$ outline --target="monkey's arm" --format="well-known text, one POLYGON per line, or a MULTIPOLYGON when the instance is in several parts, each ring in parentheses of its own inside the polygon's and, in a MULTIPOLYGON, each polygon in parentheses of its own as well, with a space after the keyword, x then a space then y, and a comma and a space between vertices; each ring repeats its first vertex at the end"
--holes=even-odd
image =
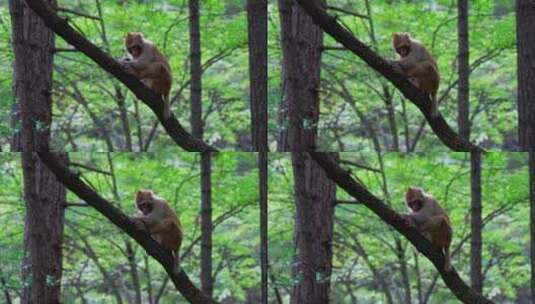
POLYGON ((430 216, 429 216, 427 211, 421 210, 421 211, 413 213, 405 214, 405 216, 414 222, 418 227, 422 225, 430 220, 430 216))

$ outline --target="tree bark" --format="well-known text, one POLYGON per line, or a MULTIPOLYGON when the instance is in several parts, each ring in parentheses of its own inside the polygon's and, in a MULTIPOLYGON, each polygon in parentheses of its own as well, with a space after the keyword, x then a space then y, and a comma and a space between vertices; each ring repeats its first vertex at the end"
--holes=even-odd
POLYGON ((268 151, 267 126, 267 63, 267 35, 268 31, 267 26, 267 0, 247 0, 249 60, 250 94, 251 120, 252 146, 252 151, 268 151))
MULTIPOLYGON (((61 298, 60 294, 61 288, 63 235, 64 219, 64 208, 66 204, 66 189, 54 176, 39 159, 36 154, 29 152, 23 152, 21 156, 24 186, 24 196, 26 211, 24 235, 24 245, 25 257, 22 263, 22 280, 27 283, 22 290, 21 303, 61 303, 61 298)), ((66 155, 61 155, 61 162, 67 163, 66 155)))
POLYGON ((260 212, 260 243, 261 250, 260 254, 261 270, 261 292, 262 304, 268 304, 268 179, 267 160, 268 156, 266 150, 258 153, 259 182, 260 200, 259 198, 260 212))
POLYGON ((330 283, 332 268, 332 252, 334 205, 336 198, 336 185, 326 177, 325 171, 312 160, 309 154, 301 152, 292 152, 292 160, 294 179, 294 194, 296 205, 295 227, 294 231, 296 248, 297 250, 294 274, 297 281, 292 290, 291 299, 291 304, 310 303, 329 303, 330 283))
POLYGON ((482 295, 483 284, 482 267, 482 209, 481 184, 481 153, 477 152, 472 152, 471 155, 471 229, 470 276, 472 289, 482 295))
MULTIPOLYGON (((55 46, 55 37, 53 32, 48 29, 40 18, 26 6, 23 0, 10 0, 9 4, 12 26, 12 40, 15 57, 13 73, 13 90, 14 102, 11 122, 12 130, 11 151, 49 151, 50 129, 52 117, 52 102, 51 98, 52 82, 53 50, 55 46)), ((50 0, 46 3, 55 10, 56 5, 55 0, 50 0)))
POLYGON ((202 78, 201 55, 201 39, 199 13, 199 0, 189 0, 189 21, 190 43, 190 72, 191 76, 190 89, 190 101, 191 115, 190 119, 192 134, 195 138, 202 139, 203 135, 202 108, 202 78))
POLYGON ((210 153, 202 153, 201 156, 201 273, 201 289, 207 296, 212 297, 213 295, 212 259, 212 235, 213 225, 212 221, 211 180, 211 157, 210 153))
POLYGON ((469 39, 468 0, 458 0, 458 40, 459 38, 458 47, 458 74, 459 78, 458 89, 458 121, 459 135, 466 140, 470 140, 469 99, 469 76, 470 72, 469 61, 469 39))
POLYGON ((518 83, 518 106, 519 128, 519 144, 522 151, 535 151, 535 53, 535 6, 531 0, 517 0, 516 7, 517 31, 517 39, 518 83))
POLYGON ((281 130, 285 129, 288 121, 288 136, 279 136, 278 151, 311 151, 316 149, 317 126, 319 119, 319 96, 320 78, 321 48, 323 44, 323 31, 317 27, 303 9, 290 0, 278 0, 281 26, 283 62, 283 91, 284 99, 281 106, 288 106, 280 110, 281 115, 287 115, 287 119, 283 119, 281 130))

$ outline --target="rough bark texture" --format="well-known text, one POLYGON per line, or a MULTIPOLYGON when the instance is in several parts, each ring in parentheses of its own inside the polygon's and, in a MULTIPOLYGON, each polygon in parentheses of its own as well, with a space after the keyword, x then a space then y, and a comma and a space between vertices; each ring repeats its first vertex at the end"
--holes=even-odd
POLYGON ((477 152, 473 152, 471 155, 471 230, 470 275, 472 289, 481 294, 483 286, 482 265, 482 209, 481 186, 481 153, 477 152))
POLYGON ((191 115, 190 119, 192 134, 195 138, 202 139, 203 135, 202 108, 202 78, 201 55, 201 40, 200 31, 199 8, 199 0, 189 0, 189 22, 190 44, 190 72, 191 76, 190 89, 190 101, 191 115))
POLYGON ((535 151, 535 5, 532 0, 517 0, 516 9, 517 23, 518 83, 518 105, 519 127, 519 144, 522 151, 535 151))
POLYGON ((402 217, 382 201, 371 193, 362 185, 356 181, 351 177, 350 173, 344 170, 326 153, 309 152, 313 159, 324 169, 327 176, 365 207, 369 209, 373 212, 382 220, 394 228, 410 241, 414 245, 416 249, 431 261, 441 276, 446 285, 457 298, 464 303, 493 303, 492 301, 479 294, 469 287, 461 278, 455 269, 445 273, 444 266, 444 256, 441 251, 432 245, 415 227, 408 225, 402 217))
POLYGON ((469 35, 468 12, 468 0, 458 0, 458 36, 459 40, 458 45, 458 74, 459 78, 458 91, 458 121, 459 135, 466 140, 469 140, 470 136, 469 103, 469 76, 470 72, 469 63, 469 35))
POLYGON ((319 97, 321 50, 323 43, 323 31, 314 24, 312 19, 307 15, 305 11, 291 0, 279 0, 279 8, 281 24, 281 31, 283 58, 283 99, 282 106, 287 108, 280 109, 280 114, 288 117, 282 119, 282 131, 288 131, 287 136, 283 133, 279 135, 278 151, 313 151, 316 147, 317 125, 319 118, 319 97))
POLYGON ((189 134, 181 125, 173 114, 167 119, 163 119, 163 104, 160 96, 141 83, 139 79, 124 70, 116 60, 105 53, 99 48, 86 39, 69 25, 66 19, 60 17, 42 0, 25 0, 35 13, 41 17, 47 27, 48 27, 70 44, 90 58, 103 69, 113 75, 126 86, 155 113, 165 130, 174 142, 179 146, 188 151, 198 151, 202 152, 211 151, 217 150, 189 134))
MULTIPOLYGON (((22 275, 23 281, 29 283, 22 289, 21 303, 60 303, 61 299, 60 295, 62 271, 62 253, 64 218, 64 209, 66 202, 66 189, 54 176, 39 159, 36 154, 29 152, 22 152, 22 162, 24 186, 24 196, 26 211, 24 235, 24 248, 26 254, 22 264, 22 275)), ((61 158, 65 163, 67 159, 64 154, 61 158)))
POLYGON ((252 149, 254 151, 268 151, 267 126, 267 44, 267 0, 247 0, 249 60, 250 94, 252 149))
POLYGON ((330 278, 332 270, 332 251, 334 204, 336 197, 336 185, 326 177, 325 171, 312 160, 309 154, 302 152, 292 152, 292 159, 294 179, 294 194, 296 205, 295 230, 295 241, 297 250, 294 274, 297 281, 292 290, 291 303, 295 304, 306 303, 329 303, 330 283, 330 278))
MULTIPOLYGON (((15 57, 13 79, 13 89, 14 103, 12 111, 12 130, 11 151, 49 151, 50 128, 52 116, 51 99, 52 77, 53 51, 55 43, 54 33, 46 27, 42 20, 26 6, 23 0, 13 0, 9 2, 12 26, 12 41, 15 57)), ((54 7, 56 1, 46 1, 54 7)))
MULTIPOLYGON (((356 38, 345 28, 337 22, 336 18, 329 16, 322 7, 321 3, 317 0, 296 0, 303 9, 311 16, 315 23, 342 45, 365 61, 371 67, 381 74, 398 88, 403 94, 407 98, 413 102, 418 107, 425 117, 434 132, 443 143, 451 149, 457 151, 481 151, 481 148, 464 139, 454 132, 441 115, 433 118, 430 114, 431 103, 428 94, 425 94, 412 85, 405 76, 394 71, 390 62, 382 58, 365 44, 356 38)), ((305 43, 310 43, 308 39, 305 43)))
POLYGON ((259 189, 260 195, 259 199, 260 209, 260 234, 261 250, 260 254, 261 270, 261 290, 262 304, 268 304, 268 187, 267 152, 258 152, 259 183, 259 189))
POLYGON ((44 164, 52 171, 58 180, 81 199, 94 208, 116 226, 126 233, 131 237, 140 245, 155 259, 163 266, 176 288, 190 303, 201 304, 218 303, 207 296, 195 287, 183 269, 177 274, 174 273, 173 263, 174 259, 170 251, 163 248, 146 232, 137 228, 135 224, 131 221, 129 217, 111 203, 103 198, 80 179, 78 175, 70 171, 60 160, 55 153, 39 152, 39 157, 44 164))
POLYGON ((211 157, 210 153, 202 153, 201 158, 201 273, 201 289, 207 296, 212 297, 213 293, 212 261, 212 232, 213 228, 212 217, 212 196, 211 189, 212 185, 211 180, 211 157))

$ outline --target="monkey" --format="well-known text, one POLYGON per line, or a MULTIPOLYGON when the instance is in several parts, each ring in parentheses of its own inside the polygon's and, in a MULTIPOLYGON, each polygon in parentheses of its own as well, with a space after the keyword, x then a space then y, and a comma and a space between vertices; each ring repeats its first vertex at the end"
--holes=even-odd
POLYGON ((452 239, 452 226, 449 218, 446 212, 440 205, 435 198, 423 192, 422 188, 413 187, 409 187, 406 192, 405 197, 406 203, 411 213, 401 215, 410 225, 414 225, 432 244, 440 249, 444 253, 445 259, 444 269, 448 272, 452 269, 449 250, 452 239))
POLYGON ((180 269, 180 249, 183 238, 183 230, 179 219, 174 211, 170 207, 166 200, 155 195, 152 190, 141 189, 137 191, 135 203, 138 213, 131 219, 138 228, 149 232, 154 239, 164 248, 172 251, 174 260, 173 270, 178 273, 180 269))
POLYGON ((151 89, 161 96, 163 101, 163 116, 166 120, 171 115, 170 108, 170 102, 169 97, 172 81, 171 69, 168 60, 156 47, 152 42, 144 38, 143 34, 138 32, 129 32, 124 39, 124 45, 127 56, 119 60, 120 64, 128 71, 132 73, 151 89))
POLYGON ((407 76, 414 85, 422 91, 430 95, 432 103, 431 106, 431 117, 438 117, 438 108, 437 93, 440 81, 440 76, 437 64, 435 60, 421 42, 412 38, 409 33, 394 33, 392 40, 393 47, 396 52, 400 56, 400 60, 392 62, 395 70, 407 76))

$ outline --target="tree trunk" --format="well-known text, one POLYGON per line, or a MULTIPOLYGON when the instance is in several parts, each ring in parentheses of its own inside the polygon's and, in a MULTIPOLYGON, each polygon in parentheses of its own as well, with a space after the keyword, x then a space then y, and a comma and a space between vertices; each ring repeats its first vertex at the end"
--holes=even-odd
POLYGON ((284 98, 279 113, 284 116, 279 118, 281 133, 279 137, 278 146, 278 151, 304 151, 315 150, 316 145, 317 127, 319 116, 319 98, 320 76, 321 50, 323 43, 323 31, 314 24, 312 20, 299 5, 290 0, 278 0, 281 23, 282 51, 283 55, 283 94, 284 98), (284 133, 286 127, 288 134, 284 133))
POLYGON ((472 152, 471 155, 471 236, 470 269, 471 287, 477 292, 481 294, 483 286, 482 267, 482 209, 481 186, 481 153, 477 152, 472 152))
POLYGON ((530 208, 530 220, 531 240, 531 244, 530 248, 531 254, 531 298, 535 300, 535 152, 531 151, 529 154, 529 169, 530 191, 530 202, 531 200, 530 208))
POLYGON ((199 0, 189 0, 189 20, 190 42, 190 68, 191 78, 190 89, 191 115, 190 119, 192 134, 192 136, 198 139, 202 139, 203 135, 202 108, 202 78, 201 55, 201 42, 200 31, 199 8, 199 0))
POLYGON ((267 0, 247 0, 248 29, 249 49, 249 66, 250 88, 251 126, 253 151, 268 151, 267 134, 267 30, 267 0))
MULTIPOLYGON (((52 102, 51 97, 53 53, 55 41, 53 32, 46 27, 40 18, 36 15, 20 0, 13 0, 9 2, 12 26, 12 38, 15 57, 13 83, 13 94, 15 98, 12 115, 12 123, 13 131, 11 143, 11 151, 22 151, 21 162, 23 171, 24 197, 26 210, 24 236, 25 257, 22 263, 22 279, 24 283, 20 303, 59 303, 61 299, 62 251, 64 216, 64 209, 66 201, 66 190, 32 151, 49 151, 50 129, 52 117, 52 102)), ((61 155, 62 161, 67 162, 67 155, 61 155)), ((47 1, 53 7, 57 6, 55 1, 47 1)))
POLYGON ((535 150, 535 84, 535 46, 535 7, 532 0, 517 0, 516 11, 517 20, 518 74, 518 105, 519 127, 519 143, 521 151, 531 151, 535 150))
POLYGON ((312 160, 308 153, 298 152, 292 152, 292 160, 294 179, 294 194, 296 205, 295 228, 295 241, 297 252, 294 273, 297 282, 292 289, 291 304, 310 303, 329 303, 330 281, 332 266, 332 252, 334 205, 336 197, 336 186, 326 175, 322 168, 312 160))
POLYGON ((260 235, 261 251, 260 255, 261 269, 261 288, 262 304, 268 304, 268 182, 267 159, 267 152, 260 152, 258 155, 259 181, 260 195, 260 235))
MULTIPOLYGON (((11 151, 49 151, 50 128, 52 116, 51 99, 53 52, 55 41, 54 34, 44 24, 41 19, 28 8, 23 0, 10 0, 9 4, 12 26, 12 40, 15 57, 13 79, 13 91, 14 101, 11 120, 12 132, 11 151)), ((55 8, 56 4, 54 0, 47 0, 49 4, 55 8)))
MULTIPOLYGON (((21 303, 60 303, 61 278, 62 274, 62 250, 64 219, 64 209, 66 202, 66 189, 45 166, 39 159, 37 155, 31 152, 23 152, 21 157, 23 171, 24 189, 24 196, 26 211, 24 235, 24 243, 25 257, 22 263, 22 279, 25 284, 22 292, 21 303)), ((67 156, 62 154, 62 160, 67 163, 67 156)))
POLYGON ((469 34, 468 11, 468 0, 458 0, 458 66, 459 81, 458 88, 458 121, 459 135, 464 139, 469 140, 470 136, 469 101, 469 76, 470 72, 469 63, 469 34))
POLYGON ((211 153, 202 153, 201 156, 201 290, 212 299, 213 293, 212 262, 212 231, 213 227, 212 218, 211 183, 211 153))

